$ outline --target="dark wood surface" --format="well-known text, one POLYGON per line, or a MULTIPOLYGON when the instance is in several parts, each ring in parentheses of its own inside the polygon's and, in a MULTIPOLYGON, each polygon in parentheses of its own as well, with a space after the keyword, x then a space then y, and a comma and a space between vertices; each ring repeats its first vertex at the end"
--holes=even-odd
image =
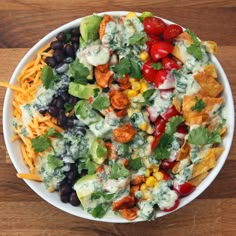
MULTIPOLYGON (((117 235, 132 235, 136 236, 167 235, 225 235, 236 235, 236 145, 234 141, 227 160, 221 172, 207 190, 191 203, 176 212, 151 222, 124 224, 101 223, 84 219, 70 215, 48 204, 38 196, 21 180, 16 177, 16 172, 8 156, 3 138, 2 121, 2 105, 6 89, 0 88, 0 235, 40 235, 117 235)), ((53 29, 79 17, 96 12, 117 10, 140 11, 152 11, 156 15, 166 18, 193 30, 202 40, 215 40, 219 46, 218 58, 224 68, 230 82, 235 100, 236 90, 236 0, 174 0, 153 0, 145 1, 119 0, 109 1, 69 0, 65 1, 61 0, 54 1, 42 0, 22 0, 12 1, 0 0, 0 81, 8 82, 13 71, 17 64, 27 51, 31 47, 42 37, 53 29)))

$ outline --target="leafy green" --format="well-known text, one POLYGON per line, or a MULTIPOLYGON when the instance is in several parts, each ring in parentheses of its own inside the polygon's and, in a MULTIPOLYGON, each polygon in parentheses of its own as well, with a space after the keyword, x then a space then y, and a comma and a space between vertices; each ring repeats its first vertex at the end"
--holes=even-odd
POLYGON ((66 102, 64 105, 64 107, 65 113, 70 112, 74 107, 75 106, 71 104, 66 102))
POLYGON ((98 145, 98 146, 96 150, 96 154, 98 158, 102 157, 101 158, 105 156, 107 153, 107 148, 106 147, 102 145, 98 145))
POLYGON ((33 148, 35 152, 42 152, 46 150, 46 149, 50 147, 54 150, 54 149, 49 138, 50 137, 62 137, 62 135, 60 133, 56 132, 54 128, 49 128, 49 129, 46 134, 39 136, 35 138, 31 139, 31 143, 33 148))
POLYGON ((157 145, 154 150, 154 156, 155 156, 157 160, 162 160, 168 158, 170 154, 170 150, 172 143, 174 139, 173 135, 176 131, 177 128, 179 124, 181 124, 184 120, 182 116, 175 116, 171 118, 170 118, 168 122, 166 123, 165 132, 161 137, 157 145))
POLYGON ((93 192, 91 196, 91 200, 98 199, 102 197, 107 201, 110 201, 115 195, 115 193, 111 193, 99 192, 93 192))
POLYGON ((129 170, 125 168, 123 164, 119 163, 113 163, 111 167, 110 178, 113 179, 117 179, 121 177, 122 177, 126 178, 130 176, 130 174, 129 170))
POLYGON ((191 109, 192 111, 197 110, 197 112, 201 112, 205 107, 206 105, 202 99, 198 99, 197 95, 196 97, 195 95, 195 101, 196 101, 195 105, 191 107, 191 109))
POLYGON ((76 61, 72 61, 74 62, 70 64, 69 69, 69 74, 74 78, 74 82, 79 83, 85 85, 89 82, 87 82, 87 77, 90 73, 88 68, 86 67, 81 63, 77 60, 74 60, 76 61))
POLYGON ((184 120, 182 116, 173 116, 175 117, 171 117, 166 124, 165 131, 165 133, 167 133, 171 135, 173 135, 176 131, 177 128, 184 120))
POLYGON ((54 169, 58 168, 63 166, 63 160, 58 159, 55 155, 48 155, 47 160, 47 161, 49 168, 54 169))
POLYGON ((221 143, 222 141, 220 134, 216 131, 210 132, 207 128, 203 127, 198 127, 196 128, 191 130, 188 136, 188 141, 190 144, 199 145, 204 145, 208 144, 221 143))
POLYGON ((193 44, 192 44, 188 47, 187 48, 187 52, 192 55, 198 60, 201 60, 202 58, 202 54, 200 42, 195 34, 195 33, 188 29, 185 31, 190 35, 193 40, 193 44))
POLYGON ((54 86, 55 82, 59 80, 59 78, 55 75, 54 74, 52 68, 49 66, 44 66, 42 69, 42 74, 41 78, 43 85, 46 89, 52 88, 54 86))
POLYGON ((160 63, 162 62, 157 62, 159 63, 151 63, 151 67, 156 70, 160 70, 164 68, 162 64, 160 63))
POLYGON ((98 95, 94 101, 93 100, 92 107, 95 109, 100 111, 105 109, 109 107, 110 106, 110 102, 108 97, 104 95, 100 94, 101 95, 98 95))
POLYGON ((150 105, 151 105, 150 99, 152 95, 153 95, 156 90, 157 89, 149 89, 145 91, 144 91, 142 95, 145 101, 145 104, 150 105))
POLYGON ((129 167, 132 169, 136 171, 143 167, 143 165, 141 157, 137 157, 139 158, 131 159, 129 161, 129 167))
POLYGON ((91 211, 92 216, 96 218, 102 218, 106 213, 110 207, 110 203, 101 203, 99 204, 93 209, 91 211))
POLYGON ((128 74, 132 77, 139 79, 143 77, 142 74, 140 65, 137 62, 134 58, 130 57, 131 58, 125 57, 120 60, 120 63, 113 67, 113 71, 118 74, 121 78, 126 74, 128 74))
POLYGON ((153 16, 153 13, 146 11, 142 13, 139 18, 142 23, 146 17, 153 16))
POLYGON ((98 88, 96 88, 92 91, 94 91, 94 97, 97 97, 100 91, 100 89, 98 88))
POLYGON ((147 39, 147 36, 145 32, 137 32, 129 38, 129 44, 133 45, 138 44, 142 44, 146 43, 147 39))

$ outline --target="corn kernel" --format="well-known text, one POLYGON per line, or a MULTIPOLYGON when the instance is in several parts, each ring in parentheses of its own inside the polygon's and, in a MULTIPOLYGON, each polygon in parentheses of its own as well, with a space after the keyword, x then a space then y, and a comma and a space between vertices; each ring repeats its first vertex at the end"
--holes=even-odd
POLYGON ((142 122, 144 123, 141 123, 139 127, 142 131, 146 131, 148 128, 148 123, 146 122, 142 122))
POLYGON ((134 89, 130 89, 128 90, 127 91, 127 95, 129 98, 134 97, 138 94, 137 91, 133 90, 134 89))
POLYGON ((131 117, 134 112, 134 109, 133 108, 129 108, 127 111, 128 117, 131 117))
POLYGON ((153 175, 158 181, 162 180, 164 176, 163 173, 162 173, 158 171, 159 172, 154 172, 153 175))
POLYGON ((154 130, 154 128, 150 125, 149 125, 146 131, 148 134, 153 134, 154 130))
POLYGON ((135 12, 129 12, 126 17, 128 19, 130 19, 134 17, 138 17, 137 16, 135 12))
POLYGON ((133 83, 137 81, 135 78, 130 77, 129 80, 130 83, 133 83))
POLYGON ((153 172, 158 172, 159 171, 159 167, 157 166, 153 166, 153 172))
POLYGON ((152 172, 148 169, 146 169, 145 174, 146 177, 149 177, 151 173, 152 172))
POLYGON ((140 90, 140 86, 141 87, 139 82, 137 81, 133 82, 131 84, 133 90, 138 91, 140 90))
POLYGON ((146 184, 143 183, 140 187, 140 191, 145 191, 147 188, 146 184))
POLYGON ((149 187, 153 187, 155 185, 157 181, 155 177, 151 176, 149 176, 146 180, 146 185, 149 187))
POLYGON ((141 52, 139 56, 140 60, 144 62, 145 61, 149 58, 149 56, 147 52, 146 51, 142 51, 144 52, 141 52))
POLYGON ((148 85, 145 81, 141 81, 140 84, 140 92, 142 93, 147 90, 148 86, 148 85))
POLYGON ((142 192, 142 195, 145 200, 153 198, 152 197, 152 196, 150 192, 151 191, 145 190, 142 192))
POLYGON ((148 136, 147 139, 148 142, 151 143, 154 141, 154 136, 148 136))

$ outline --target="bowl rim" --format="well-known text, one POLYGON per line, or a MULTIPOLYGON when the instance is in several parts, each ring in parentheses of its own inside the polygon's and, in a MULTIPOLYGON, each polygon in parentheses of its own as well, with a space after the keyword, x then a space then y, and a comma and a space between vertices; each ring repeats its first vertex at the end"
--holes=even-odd
MULTIPOLYGON (((198 197, 213 181, 219 173, 223 166, 228 156, 232 144, 234 132, 234 103, 229 81, 222 67, 217 58, 213 55, 211 55, 211 60, 216 67, 220 79, 224 86, 224 90, 223 94, 226 101, 227 113, 231 115, 227 117, 227 126, 231 127, 224 139, 224 151, 218 160, 215 168, 211 170, 209 174, 195 190, 195 191, 188 196, 181 199, 179 207, 174 211, 178 210, 198 197), (225 94, 226 90, 228 94, 225 94)), ((92 217, 92 216, 80 208, 70 207, 68 204, 60 203, 54 199, 55 193, 51 193, 47 194, 39 185, 43 185, 30 180, 23 179, 28 186, 43 199, 55 207, 70 214, 83 218, 96 221, 115 223, 130 223, 144 221, 143 219, 139 218, 133 221, 129 221, 119 216, 114 215, 110 217, 104 216, 106 217, 100 219, 92 217)), ((34 46, 30 48, 17 65, 11 77, 10 82, 11 84, 16 82, 17 77, 26 64, 35 57, 37 52, 47 43, 51 41, 59 32, 64 31, 79 25, 84 16, 69 22, 57 28, 50 32, 37 42, 34 46)), ((11 139, 13 132, 9 129, 9 125, 11 126, 12 119, 9 119, 9 113, 13 119, 12 112, 12 106, 8 106, 12 99, 13 92, 8 88, 5 95, 3 107, 3 128, 4 140, 11 160, 17 172, 27 171, 29 169, 25 166, 22 166, 23 160, 19 164, 19 160, 14 156, 16 156, 11 139)), ((96 13, 96 15, 102 16, 106 14, 113 16, 120 16, 127 15, 129 11, 108 11, 104 12, 96 13)), ((156 218, 175 212, 165 212, 157 211, 156 218)), ((162 19, 168 24, 176 24, 176 23, 158 16, 158 17, 162 19)), ((140 13, 136 14, 140 16, 140 13)), ((59 199, 58 194, 57 197, 59 199)))

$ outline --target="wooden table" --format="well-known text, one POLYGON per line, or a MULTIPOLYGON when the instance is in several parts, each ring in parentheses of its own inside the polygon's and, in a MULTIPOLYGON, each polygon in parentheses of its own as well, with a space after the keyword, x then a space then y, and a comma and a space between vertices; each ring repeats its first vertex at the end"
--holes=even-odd
MULTIPOLYGON (((230 154, 222 170, 216 179, 204 193, 191 203, 178 211, 152 222, 125 224, 98 223, 70 215, 48 204, 38 196, 21 180, 16 177, 16 172, 8 156, 3 138, 2 123, 0 129, 0 235, 28 235, 32 236, 41 235, 118 235, 149 235, 231 235, 236 235, 236 143, 232 146, 230 154)), ((144 1, 118 0, 96 1, 80 0, 76 1, 70 0, 65 1, 61 0, 54 1, 40 0, 23 0, 19 1, 9 0, 0 0, 0 81, 8 81, 14 69, 27 50, 35 44, 39 39, 52 30, 65 23, 82 16, 97 12, 116 10, 141 11, 149 10, 157 15, 171 20, 195 31, 202 40, 216 40, 219 46, 218 58, 223 66, 230 82, 235 98, 236 92, 236 0, 230 0, 158 0, 144 1)), ((2 107, 5 89, 0 88, 0 124, 2 117, 2 107)))

